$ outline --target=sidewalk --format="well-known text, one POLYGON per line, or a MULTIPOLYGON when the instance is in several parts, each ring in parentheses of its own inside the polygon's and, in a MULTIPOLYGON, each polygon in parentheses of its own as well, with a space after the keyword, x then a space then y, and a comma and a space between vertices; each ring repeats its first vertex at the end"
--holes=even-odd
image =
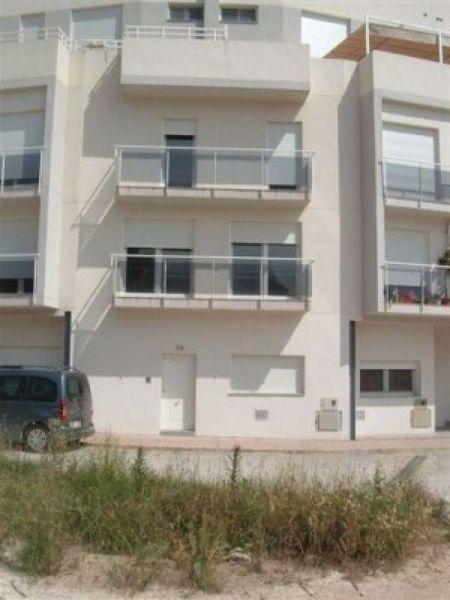
POLYGON ((231 437, 205 437, 190 435, 165 435, 155 436, 143 434, 108 434, 98 433, 85 441, 90 446, 100 446, 108 443, 127 448, 133 448, 142 447, 147 450, 194 451, 230 451, 236 446, 247 452, 273 452, 297 454, 376 453, 401 453, 434 452, 439 451, 450 452, 450 433, 416 437, 370 438, 355 441, 347 440, 306 440, 294 439, 231 437))

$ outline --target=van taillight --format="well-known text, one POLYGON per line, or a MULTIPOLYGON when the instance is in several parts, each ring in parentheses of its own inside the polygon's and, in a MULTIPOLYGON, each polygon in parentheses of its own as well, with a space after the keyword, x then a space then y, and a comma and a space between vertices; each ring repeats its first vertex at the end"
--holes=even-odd
POLYGON ((63 399, 59 401, 59 405, 58 414, 60 422, 66 422, 68 419, 68 405, 67 400, 63 399))

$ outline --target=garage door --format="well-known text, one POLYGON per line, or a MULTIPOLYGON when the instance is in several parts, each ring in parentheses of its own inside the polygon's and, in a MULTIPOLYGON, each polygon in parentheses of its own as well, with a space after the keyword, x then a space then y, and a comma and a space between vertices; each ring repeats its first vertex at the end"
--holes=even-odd
POLYGON ((62 329, 62 319, 33 318, 29 317, 17 318, 11 318, 0 320, 0 364, 18 364, 42 366, 61 365, 63 361, 62 329))
POLYGON ((33 347, 29 346, 11 347, 0 347, 0 364, 7 365, 22 365, 45 366, 62 365, 62 352, 60 348, 33 347))

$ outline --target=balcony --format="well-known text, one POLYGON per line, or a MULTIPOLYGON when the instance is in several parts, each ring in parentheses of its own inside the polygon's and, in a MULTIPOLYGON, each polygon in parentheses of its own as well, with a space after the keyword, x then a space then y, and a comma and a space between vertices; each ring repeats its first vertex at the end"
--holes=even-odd
POLYGON ((402 314, 419 314, 443 316, 450 316, 450 266, 401 263, 388 263, 382 266, 385 311, 402 314))
POLYGON ((208 256, 194 256, 187 251, 172 254, 156 255, 119 254, 111 256, 114 294, 114 306, 123 308, 256 311, 304 312, 308 308, 311 291, 311 279, 312 261, 303 259, 279 258, 208 256))
POLYGON ((125 200, 141 201, 146 203, 171 201, 204 203, 214 205, 256 203, 260 205, 286 205, 295 208, 307 202, 310 198, 312 179, 312 152, 284 152, 277 150, 226 148, 178 147, 132 147, 124 146, 116 148, 118 196, 125 200))
POLYGON ((36 306, 35 289, 36 291, 37 255, 31 254, 2 254, 0 257, 0 308, 24 308, 36 306))
POLYGON ((0 201, 18 199, 22 200, 26 198, 37 199, 41 192, 43 147, 30 147, 28 148, 9 149, 0 152, 0 201))
POLYGON ((311 90, 309 47, 296 43, 278 43, 229 40, 226 28, 213 29, 193 27, 162 27, 126 26, 122 43, 121 70, 121 82, 126 92, 133 95, 184 98, 244 99, 302 103, 311 90))
POLYGON ((382 162, 383 188, 383 195, 387 206, 396 208, 417 209, 424 211, 443 212, 450 213, 450 169, 438 164, 415 163, 395 158, 385 158, 382 162))

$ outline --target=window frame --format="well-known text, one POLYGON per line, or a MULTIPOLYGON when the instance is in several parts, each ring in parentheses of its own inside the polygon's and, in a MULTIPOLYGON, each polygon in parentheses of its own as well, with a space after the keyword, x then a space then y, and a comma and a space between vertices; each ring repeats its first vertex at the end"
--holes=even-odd
POLYGON ((229 25, 253 25, 258 24, 259 20, 259 7, 256 5, 229 5, 225 4, 220 6, 220 22, 229 25), (238 17, 236 20, 229 20, 223 16, 223 9, 228 10, 235 10, 238 17), (250 10, 254 12, 255 18, 254 20, 242 20, 241 16, 241 12, 246 10, 250 10))
POLYGON ((28 403, 51 404, 55 404, 58 399, 58 385, 55 381, 48 377, 41 375, 28 375, 25 386, 23 390, 23 401, 28 403), (46 399, 46 400, 30 397, 30 391, 31 381, 34 379, 43 380, 52 384, 54 390, 54 394, 52 400, 46 399))
POLYGON ((204 3, 186 4, 169 2, 168 7, 168 14, 167 21, 171 23, 176 23, 189 25, 195 24, 204 23, 204 3), (182 10, 186 12, 193 10, 201 10, 201 16, 199 19, 195 18, 184 18, 180 19, 172 16, 172 10, 182 10))
POLYGON ((420 395, 421 383, 420 372, 420 368, 419 364, 404 364, 404 363, 385 365, 364 363, 360 366, 358 374, 358 380, 359 398, 387 397, 416 397, 420 395), (396 391, 390 389, 390 372, 399 370, 402 371, 412 371, 412 390, 404 391, 396 391), (382 390, 378 391, 363 391, 361 388, 361 373, 364 371, 382 371, 383 375, 383 383, 382 390))
POLYGON ((299 245, 296 243, 262 242, 241 242, 233 241, 231 245, 232 267, 232 273, 230 279, 230 292, 232 296, 241 296, 286 299, 298 298, 299 283, 296 265, 294 262, 295 293, 286 295, 270 294, 270 280, 273 275, 270 269, 270 264, 278 258, 270 255, 270 249, 280 246, 285 246, 294 249, 294 255, 291 260, 295 260, 299 258, 299 245), (244 246, 259 247, 260 251, 259 257, 261 262, 255 261, 259 268, 259 272, 258 276, 259 282, 259 294, 236 294, 234 291, 234 278, 235 258, 238 262, 241 257, 243 262, 247 256, 235 255, 235 247, 244 246), (262 265, 262 278, 261 275, 261 263, 262 265))
POLYGON ((233 397, 273 397, 300 398, 305 397, 306 377, 306 360, 305 355, 287 355, 265 354, 250 354, 232 353, 229 358, 228 377, 229 388, 227 395, 233 397), (297 363, 297 391, 291 392, 248 390, 240 390, 232 388, 233 374, 233 359, 238 358, 283 359, 295 360, 297 363))
POLYGON ((188 297, 192 295, 195 283, 191 258, 193 254, 192 248, 149 248, 133 246, 127 246, 126 251, 126 263, 128 266, 128 261, 140 257, 145 257, 143 260, 153 261, 153 291, 126 291, 127 294, 179 297, 188 297), (180 257, 180 261, 184 257, 188 258, 189 274, 189 292, 167 292, 167 286, 168 279, 167 272, 163 273, 163 265, 162 258, 167 255, 172 256, 174 259, 180 257), (132 250, 146 250, 146 253, 135 252, 129 252, 132 250))
POLYGON ((18 395, 16 398, 4 399, 0 394, 0 407, 4 403, 10 402, 13 403, 18 403, 23 400, 25 387, 27 384, 27 377, 23 375, 17 374, 12 375, 10 374, 0 374, 0 381, 3 379, 14 379, 19 380, 18 395))
POLYGON ((94 39, 109 41, 116 41, 122 39, 124 31, 124 5, 120 3, 118 4, 112 4, 104 5, 73 8, 70 11, 70 38, 80 42, 84 40, 88 41, 94 39), (109 9, 117 10, 120 14, 120 26, 117 35, 119 37, 109 38, 79 38, 74 36, 75 23, 74 14, 80 13, 95 12, 105 11, 109 9))

